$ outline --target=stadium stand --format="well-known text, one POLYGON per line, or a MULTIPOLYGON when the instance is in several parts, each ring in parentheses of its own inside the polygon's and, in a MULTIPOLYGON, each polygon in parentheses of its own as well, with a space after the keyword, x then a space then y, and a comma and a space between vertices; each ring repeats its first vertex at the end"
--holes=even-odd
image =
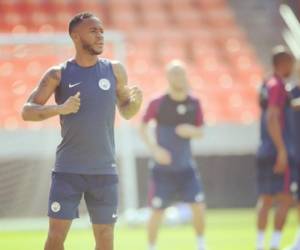
MULTIPOLYGON (((251 45, 242 29, 236 21, 235 16, 226 0, 177 0, 161 1, 111 0, 107 1, 87 0, 70 1, 51 0, 47 1, 37 0, 2 0, 0 4, 0 10, 3 20, 0 24, 0 32, 4 33, 51 32, 66 32, 69 18, 74 14, 83 10, 90 10, 102 17, 106 29, 113 29, 122 31, 126 39, 127 56, 126 63, 128 67, 129 76, 132 81, 141 84, 147 101, 157 93, 165 88, 164 65, 171 59, 180 59, 187 62, 190 74, 191 86, 195 94, 201 98, 208 123, 229 123, 248 124, 258 120, 258 109, 256 103, 256 88, 262 75, 262 68, 251 45)), ((0 127, 12 129, 32 127, 34 125, 21 122, 19 111, 26 98, 42 74, 49 66, 61 62, 62 58, 55 55, 45 46, 18 46, 6 46, 0 57, 0 81, 4 88, 0 93, 0 106, 5 108, 0 109, 0 127), (11 51, 13 58, 9 56, 11 51)), ((57 119, 53 119, 40 126, 57 126, 57 119)))
MULTIPOLYGON (((0 5, 1 16, 0 29, 0 108, 0 159, 0 217, 31 217, 44 216, 47 208, 48 189, 50 184, 50 172, 53 166, 55 148, 60 140, 57 117, 41 123, 22 122, 20 115, 21 107, 43 73, 49 66, 59 63, 73 55, 72 45, 61 41, 61 32, 67 36, 67 26, 69 18, 79 11, 90 10, 100 16, 104 23, 107 35, 104 57, 115 58, 115 33, 125 39, 126 64, 131 82, 141 85, 145 95, 145 103, 167 86, 163 65, 175 57, 184 60, 187 64, 193 92, 202 99, 206 123, 205 136, 192 146, 207 190, 207 203, 209 208, 249 207, 254 205, 256 197, 254 184, 255 176, 255 153, 259 138, 258 133, 257 84, 261 83, 262 65, 269 64, 270 47, 282 41, 282 27, 277 26, 280 18, 276 4, 272 8, 275 12, 270 15, 268 5, 281 0, 251 0, 247 1, 233 0, 153 0, 149 1, 129 0, 1 0, 0 5), (15 45, 16 37, 22 36, 26 40, 33 35, 41 40, 33 44, 22 44, 22 38, 15 45), (2 44, 3 39, 2 35, 6 37, 6 45, 2 44), (50 39, 45 44, 45 37, 50 39), (54 44, 52 38, 56 39, 54 44)), ((125 122, 117 117, 119 126, 116 130, 117 156, 120 168, 120 211, 147 206, 146 196, 149 153, 143 145, 137 132, 136 124, 141 117, 135 119, 135 124, 125 122)), ((86 209, 81 207, 82 211, 86 214, 86 209)))

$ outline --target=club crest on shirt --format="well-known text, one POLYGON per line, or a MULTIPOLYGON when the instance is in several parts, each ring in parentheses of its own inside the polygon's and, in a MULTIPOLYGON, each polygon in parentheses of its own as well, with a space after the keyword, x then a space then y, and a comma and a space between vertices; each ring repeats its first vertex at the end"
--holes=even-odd
POLYGON ((187 107, 185 105, 181 104, 179 104, 176 109, 176 110, 179 115, 183 115, 186 114, 187 111, 187 107))
POLYGON ((110 89, 111 85, 110 81, 108 79, 104 78, 103 78, 101 79, 100 79, 98 84, 100 89, 104 90, 106 91, 110 89))

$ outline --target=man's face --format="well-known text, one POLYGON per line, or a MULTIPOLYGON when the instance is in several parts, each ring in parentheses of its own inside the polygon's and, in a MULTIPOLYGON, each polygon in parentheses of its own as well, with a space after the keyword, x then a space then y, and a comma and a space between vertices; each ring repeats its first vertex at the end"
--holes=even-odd
POLYGON ((74 41, 83 49, 91 55, 100 55, 103 51, 104 39, 103 32, 103 26, 99 19, 95 17, 94 17, 83 20, 79 25, 78 25, 74 31, 74 41))
POLYGON ((294 66, 294 62, 295 64, 294 58, 292 56, 288 56, 282 63, 283 70, 284 74, 284 77, 288 78, 289 77, 290 77, 293 72, 294 66))
POLYGON ((175 67, 175 68, 168 69, 167 73, 167 77, 169 84, 170 88, 176 91, 183 92, 188 91, 188 83, 186 73, 184 69, 184 68, 179 67, 175 67))

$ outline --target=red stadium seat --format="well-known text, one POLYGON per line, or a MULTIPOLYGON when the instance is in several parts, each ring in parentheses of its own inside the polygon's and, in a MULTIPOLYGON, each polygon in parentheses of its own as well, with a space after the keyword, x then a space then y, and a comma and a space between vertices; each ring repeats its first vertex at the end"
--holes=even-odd
POLYGON ((148 28, 152 28, 157 29, 165 28, 169 26, 169 24, 167 16, 164 12, 155 12, 153 13, 149 12, 144 12, 143 14, 143 18, 145 22, 145 26, 148 28))
POLYGON ((205 11, 223 10, 228 7, 227 6, 226 0, 200 0, 202 1, 198 1, 198 4, 201 9, 205 11))
POLYGON ((125 13, 125 12, 114 16, 112 19, 112 22, 115 28, 122 30, 131 30, 136 28, 138 23, 137 20, 136 16, 129 13, 125 13))
MULTIPOLYGON (((201 98, 207 122, 210 124, 226 122, 241 123, 249 123, 255 121, 258 117, 258 109, 256 103, 256 86, 260 83, 263 70, 253 50, 249 45, 248 39, 236 21, 226 0, 188 0, 166 1, 156 0, 148 1, 126 0, 111 0, 107 1, 89 0, 77 0, 72 2, 57 0, 46 1, 42 0, 20 0, 18 1, 0 1, 0 10, 3 17, 0 26, 0 32, 49 32, 66 31, 69 19, 76 13, 85 10, 90 10, 100 16, 104 21, 105 27, 120 30, 125 35, 126 55, 126 62, 130 80, 141 85, 146 101, 166 89, 167 83, 164 70, 166 64, 173 59, 180 59, 188 63, 187 67, 192 89, 197 96, 201 98)), ((0 82, 6 82, 5 87, 0 93, 0 105, 6 109, 0 109, 0 127, 15 129, 21 127, 36 129, 40 126, 57 126, 58 120, 52 119, 45 123, 38 125, 26 123, 21 120, 19 112, 22 104, 35 86, 47 68, 64 60, 73 53, 69 48, 62 45, 59 52, 52 45, 29 46, 19 45, 17 46, 6 46, 0 57, 0 82)), ((114 49, 107 45, 103 57, 114 57, 114 49)), ((133 122, 138 122, 141 116, 137 116, 133 122)), ((116 121, 121 121, 119 116, 116 121)))

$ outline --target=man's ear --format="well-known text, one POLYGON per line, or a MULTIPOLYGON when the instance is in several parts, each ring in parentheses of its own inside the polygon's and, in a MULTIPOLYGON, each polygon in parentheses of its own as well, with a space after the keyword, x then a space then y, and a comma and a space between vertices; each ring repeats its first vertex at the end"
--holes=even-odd
POLYGON ((78 41, 79 37, 79 34, 76 32, 72 32, 70 35, 73 41, 78 41))

